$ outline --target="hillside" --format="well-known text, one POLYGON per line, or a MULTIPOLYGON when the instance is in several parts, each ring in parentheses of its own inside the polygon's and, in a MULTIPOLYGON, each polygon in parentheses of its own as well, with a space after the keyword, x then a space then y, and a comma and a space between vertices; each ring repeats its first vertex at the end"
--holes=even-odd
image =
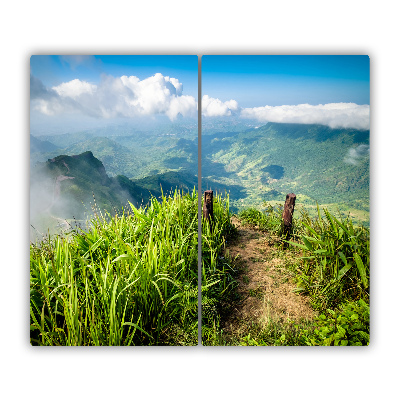
POLYGON ((190 192, 197 186, 198 182, 197 176, 183 170, 184 171, 170 171, 165 173, 153 175, 148 177, 131 181, 139 187, 143 188, 142 192, 144 197, 146 192, 148 192, 155 197, 160 198, 163 192, 164 194, 168 193, 177 189, 183 192, 190 192))
MULTIPOLYGON (((296 192, 298 205, 306 208, 311 214, 315 213, 316 202, 333 210, 338 206, 342 212, 351 214, 351 218, 369 225, 369 132, 351 129, 335 129, 319 125, 269 123, 257 128, 246 122, 229 123, 222 119, 205 122, 202 137, 202 190, 211 189, 220 193, 229 192, 231 210, 237 212, 246 207, 262 207, 266 201, 272 204, 281 203, 289 192, 296 192)), ((60 183, 62 190, 67 190, 75 200, 74 207, 92 202, 92 191, 98 192, 96 199, 100 206, 109 209, 113 207, 120 208, 127 198, 137 199, 137 203, 147 203, 152 194, 160 198, 162 185, 164 193, 179 187, 187 192, 197 186, 198 156, 197 136, 194 125, 185 127, 161 129, 143 132, 120 126, 70 134, 31 137, 31 167, 39 172, 48 159, 56 159, 60 167, 57 173, 65 176, 65 167, 58 155, 71 156, 89 151, 105 168, 108 181, 88 183, 89 169, 85 168, 74 175, 74 180, 66 179, 60 183), (121 188, 130 195, 118 196, 121 188)), ((47 192, 52 194, 54 183, 50 183, 47 192)), ((57 179, 53 173, 51 180, 57 179)))
POLYGON ((31 170, 30 180, 31 184, 31 199, 30 203, 31 223, 37 231, 42 232, 49 228, 52 232, 57 225, 66 228, 71 219, 83 220, 91 213, 95 201, 99 210, 111 212, 115 209, 119 210, 130 201, 136 205, 141 203, 140 193, 141 189, 132 182, 119 178, 108 177, 104 166, 98 159, 94 157, 92 152, 88 151, 78 155, 69 156, 61 155, 39 164, 31 170))
POLYGON ((197 184, 197 177, 187 172, 170 172, 154 175, 137 180, 131 180, 121 174, 110 178, 103 163, 95 157, 90 150, 78 155, 60 155, 39 164, 31 170, 31 222, 36 232, 55 231, 57 227, 68 228, 68 224, 74 224, 76 220, 86 220, 87 216, 91 215, 94 207, 102 212, 106 211, 114 214, 129 206, 128 201, 136 206, 147 205, 152 196, 161 198, 161 187, 165 194, 178 188, 184 192, 190 192, 197 184))
POLYGON ((31 154, 38 153, 44 153, 49 152, 56 151, 60 148, 47 140, 41 140, 37 138, 32 135, 30 135, 30 152, 31 154))
POLYGON ((352 211, 357 218, 366 222, 369 218, 369 131, 362 131, 351 129, 333 129, 326 126, 314 125, 269 123, 261 127, 243 132, 214 133, 202 136, 202 177, 210 187, 225 187, 230 193, 231 202, 234 212, 249 206, 260 206, 266 201, 283 201, 287 192, 294 192, 297 196, 297 202, 310 208, 314 206, 316 201, 322 204, 338 205, 345 211, 352 211))

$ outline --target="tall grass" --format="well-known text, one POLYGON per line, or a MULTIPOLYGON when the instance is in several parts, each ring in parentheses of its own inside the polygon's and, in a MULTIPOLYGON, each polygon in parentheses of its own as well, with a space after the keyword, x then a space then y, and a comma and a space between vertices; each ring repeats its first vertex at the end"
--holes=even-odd
POLYGON ((207 345, 297 346, 336 345, 369 345, 369 230, 361 226, 354 226, 350 218, 336 217, 326 209, 321 212, 317 206, 318 216, 312 219, 306 211, 301 210, 294 214, 292 236, 289 247, 281 246, 286 242, 283 237, 282 220, 282 207, 267 206, 264 212, 252 208, 246 209, 239 214, 242 223, 247 223, 269 233, 271 237, 270 243, 283 248, 282 257, 285 261, 285 252, 298 255, 297 261, 293 261, 293 256, 287 266, 297 282, 297 291, 309 296, 312 304, 320 313, 313 322, 272 321, 265 327, 254 321, 249 325, 245 336, 225 335, 219 323, 224 316, 224 307, 231 310, 230 303, 235 303, 236 272, 233 268, 232 260, 223 257, 224 244, 235 235, 235 228, 229 223, 229 199, 224 200, 217 196, 214 206, 214 224, 203 221, 203 287, 206 294, 201 302, 204 309, 202 320, 203 343, 207 345))
POLYGON ((236 229, 231 222, 231 215, 229 209, 229 195, 224 196, 216 194, 213 207, 214 217, 213 221, 202 220, 202 330, 202 340, 203 344, 211 344, 219 330, 219 323, 222 310, 236 285, 235 272, 229 258, 224 252, 228 240, 234 237, 236 233, 236 229))
MULTIPOLYGON (((350 217, 344 218, 339 211, 337 218, 325 208, 322 213, 317 203, 317 217, 313 218, 302 208, 294 215, 293 222, 292 239, 289 243, 292 250, 301 249, 303 253, 295 267, 297 276, 298 292, 310 295, 314 308, 322 310, 328 307, 333 308, 346 301, 354 301, 362 299, 368 302, 369 296, 369 279, 370 247, 369 229, 362 226, 355 226, 350 217)), ((282 238, 282 207, 267 206, 264 212, 251 208, 242 211, 238 216, 244 221, 281 238, 276 243, 285 242, 282 238)))
POLYGON ((197 193, 183 195, 176 191, 168 197, 163 195, 160 202, 153 198, 148 207, 137 209, 132 205, 130 211, 118 216, 108 218, 98 215, 92 220, 90 229, 73 233, 64 238, 54 236, 38 244, 31 244, 30 253, 31 344, 36 345, 158 345, 166 344, 183 345, 197 345, 197 258, 198 234, 197 193))
POLYGON ((238 217, 245 223, 255 226, 262 231, 267 231, 273 234, 278 236, 283 233, 282 218, 283 206, 281 205, 274 207, 267 205, 266 209, 262 211, 252 207, 243 210, 239 213, 238 217))
POLYGON ((362 226, 354 226, 350 218, 337 218, 326 209, 323 210, 324 216, 317 205, 318 217, 311 219, 307 213, 303 212, 299 222, 301 226, 297 235, 301 243, 291 241, 292 245, 303 250, 303 254, 300 273, 298 277, 298 290, 310 295, 316 308, 323 309, 336 306, 348 300, 355 301, 361 299, 369 302, 370 252, 370 238, 369 229, 362 226))

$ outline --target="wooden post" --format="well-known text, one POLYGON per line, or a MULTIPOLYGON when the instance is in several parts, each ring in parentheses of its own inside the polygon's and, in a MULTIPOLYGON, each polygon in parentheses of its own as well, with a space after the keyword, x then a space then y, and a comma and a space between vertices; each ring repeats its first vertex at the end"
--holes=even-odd
MULTIPOLYGON (((286 240, 288 240, 292 232, 292 219, 294 211, 296 196, 294 193, 291 193, 286 195, 286 200, 284 205, 284 209, 282 217, 283 219, 283 231, 285 239, 286 240)), ((285 244, 285 247, 287 247, 287 244, 285 244)))
POLYGON ((203 215, 204 219, 209 221, 214 219, 213 212, 213 191, 211 190, 206 190, 204 193, 203 215))

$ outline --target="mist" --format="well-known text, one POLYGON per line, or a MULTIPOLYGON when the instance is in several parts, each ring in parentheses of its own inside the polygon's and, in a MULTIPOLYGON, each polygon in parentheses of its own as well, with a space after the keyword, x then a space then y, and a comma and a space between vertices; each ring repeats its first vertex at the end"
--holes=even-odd
MULTIPOLYGON (((108 213, 112 216, 124 210, 130 209, 128 201, 135 206, 139 206, 139 201, 120 185, 117 180, 109 178, 105 171, 104 166, 98 167, 94 166, 91 171, 86 169, 92 167, 88 162, 84 166, 85 171, 78 171, 76 165, 72 171, 68 165, 70 159, 76 159, 86 161, 84 157, 77 156, 59 160, 54 159, 39 164, 31 170, 30 185, 30 242, 38 242, 49 235, 60 234, 65 234, 77 228, 85 230, 90 229, 90 220, 96 215, 106 216, 108 213), (92 178, 89 184, 94 184, 95 189, 91 189, 85 182, 92 178), (104 185, 98 184, 98 176, 102 176, 104 185)), ((92 160, 96 160, 91 154, 92 160)))

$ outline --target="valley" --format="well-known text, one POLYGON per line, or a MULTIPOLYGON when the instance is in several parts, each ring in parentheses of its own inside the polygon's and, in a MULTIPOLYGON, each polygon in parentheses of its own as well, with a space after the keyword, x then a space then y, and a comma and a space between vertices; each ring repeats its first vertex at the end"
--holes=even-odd
POLYGON ((267 201, 270 205, 281 204, 287 193, 293 192, 297 195, 296 203, 315 216, 316 203, 334 209, 339 208, 341 212, 348 213, 356 221, 369 225, 369 132, 350 129, 334 129, 317 125, 269 123, 255 129, 249 129, 244 132, 228 132, 218 133, 204 131, 202 138, 202 165, 203 189, 214 188, 222 192, 229 191, 232 211, 237 212, 247 207, 263 207, 267 201))
MULTIPOLYGON (((235 213, 249 207, 255 207, 261 210, 270 205, 274 206, 282 204, 286 194, 292 192, 296 194, 296 212, 300 214, 302 209, 315 216, 317 212, 317 204, 349 216, 356 222, 369 227, 369 132, 351 129, 332 129, 326 126, 270 123, 256 128, 254 121, 241 122, 223 120, 207 121, 203 124, 202 145, 202 191, 209 189, 221 194, 230 193, 230 210, 235 213)), ((129 207, 128 201, 137 206, 147 204, 152 196, 158 197, 176 189, 190 193, 198 184, 198 158, 197 127, 193 122, 146 131, 136 130, 128 126, 116 126, 75 133, 56 135, 31 136, 31 225, 40 232, 66 225, 60 219, 71 224, 76 220, 83 220, 93 213, 93 207, 112 213, 129 207)))

